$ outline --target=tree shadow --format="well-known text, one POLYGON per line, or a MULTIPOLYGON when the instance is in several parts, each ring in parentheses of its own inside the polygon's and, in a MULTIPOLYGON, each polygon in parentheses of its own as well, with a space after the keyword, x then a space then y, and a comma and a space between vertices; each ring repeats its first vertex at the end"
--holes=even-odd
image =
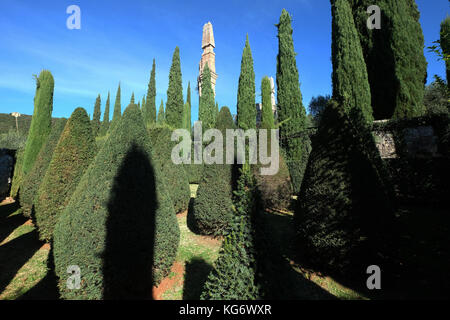
POLYGON ((0 292, 2 292, 14 277, 19 269, 36 253, 43 244, 39 239, 37 231, 33 230, 14 239, 0 246, 0 292))
POLYGON ((49 254, 47 260, 47 272, 46 276, 37 283, 34 287, 29 290, 24 294, 17 299, 19 300, 59 300, 59 294, 57 285, 58 281, 56 276, 55 269, 53 253, 53 243, 50 243, 50 249, 49 254))
POLYGON ((213 268, 204 260, 199 258, 195 258, 190 261, 186 262, 185 267, 185 272, 183 294, 183 300, 199 300, 205 283, 209 274, 213 268))
POLYGON ((155 174, 148 154, 138 146, 133 145, 128 151, 119 169, 114 181, 108 204, 108 217, 106 223, 106 242, 103 257, 104 290, 103 295, 104 299, 152 299, 153 271, 155 236, 155 213, 158 207, 155 185, 155 174))
POLYGON ((19 214, 9 217, 13 213, 20 208, 19 204, 16 202, 7 204, 0 206, 0 244, 7 237, 18 227, 24 223, 27 219, 23 215, 19 214))

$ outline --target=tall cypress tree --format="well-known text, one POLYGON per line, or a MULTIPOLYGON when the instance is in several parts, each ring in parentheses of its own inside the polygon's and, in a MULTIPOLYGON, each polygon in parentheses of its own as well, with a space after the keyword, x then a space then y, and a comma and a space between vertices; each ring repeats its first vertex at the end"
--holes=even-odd
POLYGON ((148 125, 156 122, 156 101, 155 103, 156 95, 156 70, 155 59, 153 59, 153 63, 149 82, 148 87, 147 95, 144 109, 144 102, 142 106, 143 110, 144 122, 148 125))
POLYGON ((247 36, 241 62, 241 70, 239 80, 237 102, 237 111, 238 127, 244 129, 256 128, 256 117, 255 94, 255 75, 253 65, 253 61, 248 38, 248 34, 247 36))
MULTIPOLYGON (((144 107, 146 102, 145 99, 145 94, 142 99, 141 106, 141 111, 144 107)), ((155 117, 156 119, 156 116, 155 117)))
POLYGON ((169 84, 167 92, 167 100, 165 114, 165 118, 168 125, 175 128, 182 128, 183 113, 184 103, 183 98, 181 66, 180 59, 180 55, 178 45, 175 49, 172 60, 172 63, 169 74, 169 84))
POLYGON ((357 32, 355 27, 351 10, 348 0, 331 0, 332 10, 332 54, 333 72, 332 76, 333 88, 333 97, 340 105, 344 106, 346 112, 352 117, 354 117, 354 109, 358 108, 362 113, 367 123, 370 124, 373 120, 371 105, 371 98, 367 72, 357 32))
POLYGON ((186 101, 189 105, 188 110, 188 117, 187 115, 188 121, 187 125, 188 125, 187 129, 190 130, 191 126, 191 105, 192 107, 191 101, 191 97, 190 80, 188 83, 187 93, 187 97, 186 101))
POLYGON ((271 129, 275 128, 274 123, 274 117, 272 109, 271 94, 271 90, 270 79, 266 76, 262 79, 261 88, 262 105, 261 120, 261 128, 267 129, 271 129))
POLYGON ((99 94, 96 99, 93 116, 92 123, 92 128, 93 136, 96 137, 99 133, 100 128, 101 124, 100 122, 101 114, 101 98, 100 94, 99 94))
POLYGON ((100 136, 105 136, 109 128, 109 123, 110 123, 109 119, 110 103, 110 93, 108 90, 108 95, 107 100, 105 106, 105 110, 102 125, 101 123, 100 136))
POLYGON ((383 119, 411 117, 422 115, 424 111, 423 105, 424 87, 427 71, 427 63, 423 54, 424 39, 419 20, 420 14, 414 0, 400 0, 396 1, 380 0, 375 3, 381 8, 381 29, 372 29, 367 28, 368 15, 366 11, 368 7, 374 3, 369 0, 351 0, 355 24, 359 32, 359 37, 362 47, 367 69, 371 92, 371 103, 375 119, 383 119))
POLYGON ((50 72, 44 69, 36 79, 36 91, 34 99, 34 108, 33 115, 27 139, 23 157, 22 172, 23 174, 27 174, 32 168, 38 154, 45 142, 51 130, 51 117, 53 106, 54 78, 50 72))
POLYGON ((207 63, 204 68, 202 73, 201 94, 199 97, 199 119, 202 123, 203 128, 208 129, 214 127, 215 121, 215 115, 214 94, 211 83, 211 76, 210 69, 207 63))
POLYGON ((277 72, 276 76, 277 88, 278 114, 278 122, 281 123, 280 130, 280 135, 283 140, 282 147, 286 154, 286 161, 288 165, 291 176, 295 193, 299 191, 307 161, 309 141, 307 137, 297 138, 286 138, 290 135, 306 130, 306 112, 302 102, 302 97, 299 84, 299 75, 296 63, 296 55, 293 42, 292 35, 291 17, 287 11, 283 8, 278 26, 278 39, 279 51, 277 57, 277 72))
POLYGON ((121 91, 120 82, 117 91, 116 98, 114 106, 113 119, 112 118, 111 128, 112 128, 117 124, 121 117, 121 91))
POLYGON ((132 92, 132 95, 130 100, 130 104, 135 104, 135 99, 134 92, 132 92))
POLYGON ((165 119, 164 104, 162 99, 161 102, 158 113, 157 119, 157 123, 161 125, 165 123, 165 119))

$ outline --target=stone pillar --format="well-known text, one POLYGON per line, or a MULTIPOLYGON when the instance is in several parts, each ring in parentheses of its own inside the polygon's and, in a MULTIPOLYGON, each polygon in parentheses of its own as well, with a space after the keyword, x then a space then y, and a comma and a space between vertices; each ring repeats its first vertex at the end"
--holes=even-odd
POLYGON ((197 85, 198 91, 201 96, 201 90, 202 76, 204 67, 207 63, 211 73, 211 80, 212 88, 215 95, 215 88, 216 80, 218 76, 216 73, 215 64, 215 54, 213 50, 215 48, 215 44, 212 25, 210 21, 203 26, 202 45, 203 53, 199 65, 199 73, 197 85))

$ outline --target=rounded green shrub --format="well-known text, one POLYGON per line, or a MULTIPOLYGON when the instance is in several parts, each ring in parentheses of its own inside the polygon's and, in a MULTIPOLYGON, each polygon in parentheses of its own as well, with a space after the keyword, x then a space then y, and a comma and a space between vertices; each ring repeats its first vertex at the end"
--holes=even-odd
POLYGON ((13 176, 10 193, 10 196, 16 200, 16 201, 19 200, 20 194, 19 195, 21 184, 22 184, 23 176, 22 169, 23 159, 25 148, 16 150, 15 159, 14 171, 13 176))
POLYGON ((60 296, 65 299, 141 299, 150 297, 153 284, 157 284, 167 275, 176 256, 180 233, 172 203, 158 168, 153 161, 150 141, 139 108, 135 105, 129 105, 116 125, 111 131, 103 146, 83 176, 69 203, 57 223, 54 234, 54 257, 56 274, 59 278, 60 296), (66 285, 69 275, 66 268, 73 265, 79 266, 81 274, 80 290, 69 290, 66 285))
POLYGON ((313 146, 298 199, 294 217, 296 231, 299 237, 299 253, 303 254, 310 263, 323 271, 341 274, 352 274, 353 279, 367 279, 365 272, 368 266, 374 264, 386 269, 387 258, 395 253, 396 244, 394 235, 395 225, 394 213, 395 203, 383 164, 370 132, 365 126, 362 114, 359 123, 351 120, 342 107, 332 101, 325 110, 316 136, 313 141, 313 146))
POLYGON ((34 206, 35 216, 40 238, 46 241, 51 241, 54 228, 59 216, 66 206, 68 202, 83 174, 95 155, 96 148, 91 125, 87 112, 82 108, 76 108, 67 122, 58 142, 47 170, 37 193, 34 206))
POLYGON ((30 217, 35 198, 40 185, 44 177, 53 155, 55 147, 57 146, 59 139, 67 121, 64 117, 56 120, 51 132, 46 142, 39 153, 32 169, 23 181, 21 189, 20 203, 24 214, 26 217, 30 217))
POLYGON ((52 74, 44 69, 36 79, 36 91, 34 99, 34 108, 33 115, 28 135, 23 158, 22 170, 24 174, 28 174, 32 167, 39 152, 46 141, 51 129, 51 117, 53 106, 53 102, 54 80, 52 74))
POLYGON ((172 130, 169 127, 161 126, 150 127, 149 132, 153 154, 155 158, 155 164, 159 166, 174 205, 175 212, 179 213, 187 209, 189 204, 190 196, 189 179, 183 165, 175 165, 172 160, 171 157, 172 148, 177 144, 171 141, 172 130))

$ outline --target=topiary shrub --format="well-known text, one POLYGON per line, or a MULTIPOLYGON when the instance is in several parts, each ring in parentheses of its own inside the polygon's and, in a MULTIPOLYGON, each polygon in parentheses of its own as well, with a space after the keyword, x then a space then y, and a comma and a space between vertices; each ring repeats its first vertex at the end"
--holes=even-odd
POLYGON ((189 180, 183 165, 175 165, 172 160, 171 157, 172 148, 177 144, 171 141, 172 129, 164 126, 154 126, 149 129, 149 133, 152 146, 153 154, 155 158, 155 164, 159 166, 174 205, 175 212, 179 213, 187 209, 189 204, 190 196, 189 180))
POLYGON ((69 201, 83 174, 95 155, 95 142, 90 121, 86 111, 82 108, 76 108, 67 122, 55 149, 47 170, 37 193, 34 206, 36 222, 39 232, 40 239, 47 241, 51 240, 54 227, 61 213, 64 209, 69 201))
MULTIPOLYGON (((236 166, 225 164, 213 164, 204 166, 202 179, 197 190, 197 195, 194 201, 192 216, 193 226, 196 232, 206 235, 221 236, 226 234, 232 218, 232 202, 234 186, 234 176, 236 176, 236 166)), ((219 113, 216 122, 216 128, 222 131, 224 143, 226 140, 226 129, 233 129, 235 126, 230 112, 227 107, 223 107, 219 113)), ((225 149, 223 154, 225 155, 225 149)))
POLYGON ((299 250, 310 263, 321 270, 341 274, 352 275, 352 279, 366 279, 366 267, 375 264, 385 270, 388 257, 392 257, 396 246, 394 234, 395 227, 394 214, 394 202, 390 186, 386 181, 387 176, 374 142, 361 117, 358 123, 351 121, 343 108, 335 102, 331 102, 324 111, 318 132, 313 141, 313 148, 310 156, 295 213, 295 226, 299 239, 299 250))
POLYGON ((259 283, 257 257, 255 242, 255 234, 253 226, 255 216, 258 210, 258 204, 257 191, 254 179, 249 170, 243 169, 238 181, 234 201, 234 210, 233 214, 234 218, 231 224, 229 232, 225 238, 214 266, 205 283, 201 297, 202 300, 254 300, 263 298, 263 293, 261 285, 259 283))
POLYGON ((19 195, 20 187, 22 183, 23 176, 22 172, 22 168, 24 152, 25 149, 18 149, 16 152, 15 157, 15 161, 13 177, 11 185, 10 196, 11 197, 15 199, 16 201, 19 200, 19 195))
POLYGON ((24 174, 28 174, 31 169, 40 150, 46 141, 51 129, 51 117, 53 106, 53 102, 54 80, 52 74, 44 69, 36 79, 36 91, 34 99, 34 108, 33 115, 28 135, 23 158, 22 170, 24 174))
POLYGON ((27 217, 31 217, 32 206, 33 206, 36 195, 52 158, 54 150, 57 145, 62 132, 68 119, 62 118, 56 120, 51 132, 46 142, 37 156, 35 163, 31 171, 24 179, 22 184, 20 202, 23 214, 27 217))
POLYGON ((254 173, 258 189, 260 193, 261 199, 264 207, 273 209, 284 210, 288 209, 291 204, 293 192, 289 170, 281 153, 279 154, 279 171, 274 175, 260 175, 260 165, 254 167, 254 173))
POLYGON ((153 284, 157 284, 167 275, 176 256, 180 233, 172 203, 159 170, 153 161, 150 141, 139 108, 135 105, 129 105, 116 125, 81 180, 69 203, 57 223, 54 234, 54 252, 55 270, 59 280, 60 296, 65 299, 139 299, 148 298, 151 294, 153 284), (72 265, 78 265, 81 271, 81 287, 77 290, 67 289, 66 282, 69 276, 66 269, 72 265))

